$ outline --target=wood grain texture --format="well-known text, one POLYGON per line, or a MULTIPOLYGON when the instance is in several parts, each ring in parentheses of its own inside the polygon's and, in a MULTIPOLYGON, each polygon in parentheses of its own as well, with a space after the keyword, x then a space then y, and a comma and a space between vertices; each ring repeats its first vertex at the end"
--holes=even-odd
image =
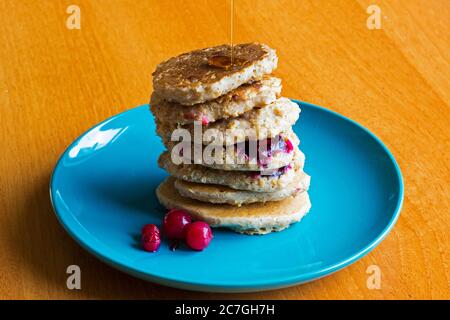
POLYGON ((122 298, 200 298, 338 299, 450 298, 450 33, 450 4, 447 0, 415 1, 376 1, 382 10, 382 30, 368 30, 366 8, 373 1, 357 0, 328 1, 304 0, 236 0, 235 42, 256 41, 265 42, 279 51, 280 63, 277 73, 283 80, 285 95, 328 107, 361 123, 383 140, 398 160, 405 179, 405 199, 402 214, 395 228, 381 245, 366 257, 340 272, 315 282, 281 290, 248 294, 211 294, 195 293, 163 287, 139 280, 108 267, 80 248, 64 231, 55 218, 49 201, 48 185, 51 172, 59 156, 71 141, 94 124, 121 111, 148 102, 151 89, 151 72, 159 61, 181 52, 229 41, 229 2, 221 0, 166 0, 152 1, 118 0, 62 1, 0 0, 0 133, 3 155, 0 164, 0 253, 0 297, 33 299, 122 298), (69 291, 66 287, 66 266, 77 263, 82 269, 82 291, 69 291), (66 7, 75 3, 81 7, 81 30, 67 30, 66 25, 66 7), (380 290, 368 290, 366 268, 373 263, 382 269, 382 286, 380 290))

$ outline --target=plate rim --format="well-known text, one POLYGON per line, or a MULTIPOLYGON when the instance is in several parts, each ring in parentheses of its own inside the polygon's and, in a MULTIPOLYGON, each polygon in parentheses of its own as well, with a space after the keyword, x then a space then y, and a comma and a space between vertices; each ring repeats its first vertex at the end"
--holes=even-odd
POLYGON ((69 210, 60 207, 54 200, 56 196, 55 176, 69 150, 83 137, 94 128, 130 112, 149 107, 149 103, 125 110, 102 121, 92 126, 75 139, 64 151, 58 159, 51 175, 49 187, 50 199, 53 210, 59 222, 70 236, 84 249, 103 262, 121 271, 144 280, 172 287, 189 290, 208 292, 252 292, 277 289, 297 285, 316 280, 325 276, 330 275, 352 264, 365 256, 384 240, 394 226, 398 219, 403 205, 404 195, 404 183, 400 167, 391 152, 381 140, 364 126, 349 118, 327 108, 295 99, 290 99, 301 107, 305 105, 310 108, 331 114, 361 129, 373 139, 387 155, 394 169, 398 186, 398 199, 394 210, 388 223, 382 231, 360 250, 336 263, 324 267, 317 271, 313 271, 292 276, 278 277, 266 280, 257 280, 244 284, 240 283, 212 282, 190 281, 164 276, 152 274, 139 270, 136 266, 114 259, 115 252, 100 242, 85 229, 81 225, 73 216, 69 210), (71 229, 76 228, 72 224, 77 223, 86 234, 80 234, 71 229), (92 245, 92 241, 97 242, 97 246, 92 245), (72 221, 65 220, 72 218, 72 221), (93 237, 91 239, 85 237, 93 237))

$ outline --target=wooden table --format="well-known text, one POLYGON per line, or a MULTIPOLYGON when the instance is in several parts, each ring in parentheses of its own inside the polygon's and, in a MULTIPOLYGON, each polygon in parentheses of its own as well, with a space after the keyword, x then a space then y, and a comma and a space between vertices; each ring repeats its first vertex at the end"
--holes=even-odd
POLYGON ((395 156, 403 172, 405 183, 405 201, 400 219, 386 240, 370 254, 351 266, 333 275, 306 285, 268 292, 247 294, 213 294, 195 293, 158 286, 129 276, 105 265, 80 248, 59 225, 52 210, 48 193, 49 178, 57 159, 69 143, 88 128, 105 118, 148 101, 151 90, 151 72, 159 61, 184 51, 229 42, 230 36, 230 17, 229 2, 223 0, 205 1, 192 0, 130 1, 114 0, 63 1, 0 0, 0 71, 1 143, 3 154, 0 164, 0 253, 0 297, 33 299, 124 298, 203 298, 336 299, 450 298, 450 50, 450 4, 448 0, 418 1, 375 1, 381 10, 381 29, 368 30, 366 9, 374 1, 358 0, 323 1, 253 0, 235 0, 235 42, 261 41, 277 49, 280 59, 278 75, 283 78, 284 95, 328 107, 361 123, 383 140, 395 156), (82 289, 71 291, 66 288, 66 266, 78 264, 82 271, 82 289), (366 269, 371 265, 378 265, 382 273, 381 290, 368 290, 366 269), (80 5, 81 13, 81 29, 68 29, 66 8, 72 4, 80 5))

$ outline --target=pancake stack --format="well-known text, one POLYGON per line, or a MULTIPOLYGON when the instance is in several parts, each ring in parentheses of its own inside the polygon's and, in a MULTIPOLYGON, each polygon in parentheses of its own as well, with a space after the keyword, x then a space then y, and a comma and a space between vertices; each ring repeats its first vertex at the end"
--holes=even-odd
POLYGON ((300 220, 309 210, 311 206, 307 192, 311 178, 303 171, 305 157, 299 148, 299 139, 291 128, 299 117, 300 109, 297 104, 281 96, 281 80, 272 75, 277 66, 278 58, 275 51, 266 45, 257 43, 250 43, 232 46, 224 45, 192 51, 167 60, 159 64, 153 74, 153 88, 150 105, 156 122, 157 132, 167 149, 158 160, 159 165, 171 175, 157 188, 157 198, 167 208, 184 209, 196 218, 205 221, 213 227, 226 227, 241 233, 252 234, 262 234, 285 229, 291 224, 300 220), (180 132, 191 137, 192 141, 181 143, 174 132, 180 132), (200 126, 204 135, 195 139, 200 126))

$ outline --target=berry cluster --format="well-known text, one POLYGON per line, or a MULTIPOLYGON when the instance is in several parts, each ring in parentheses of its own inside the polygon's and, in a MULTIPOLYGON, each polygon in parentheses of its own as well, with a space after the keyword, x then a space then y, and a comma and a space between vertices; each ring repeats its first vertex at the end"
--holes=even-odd
MULTIPOLYGON (((186 211, 177 209, 172 209, 164 216, 162 229, 164 236, 176 243, 181 240, 185 240, 187 245, 194 250, 200 251, 208 246, 213 236, 210 226, 206 223, 202 221, 198 221, 192 222, 192 218, 186 211)), ((161 244, 161 233, 157 226, 153 224, 146 224, 141 231, 141 239, 144 250, 151 252, 156 252, 161 244)))

